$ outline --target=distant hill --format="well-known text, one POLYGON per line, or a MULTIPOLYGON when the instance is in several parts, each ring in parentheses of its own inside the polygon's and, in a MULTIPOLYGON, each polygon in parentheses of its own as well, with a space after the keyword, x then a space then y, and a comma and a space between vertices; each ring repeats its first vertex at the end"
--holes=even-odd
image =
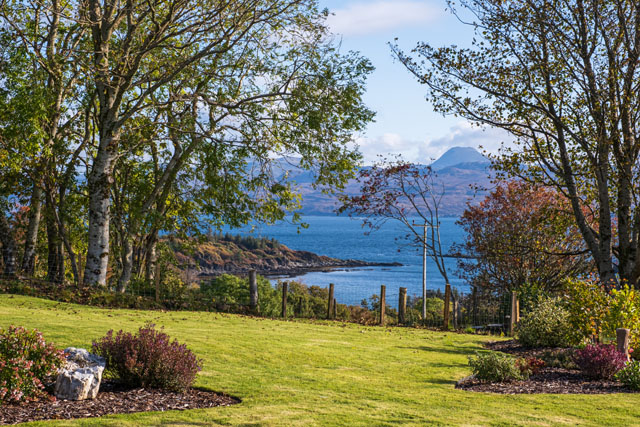
MULTIPOLYGON (((475 149, 470 147, 454 147, 449 150, 438 159, 430 165, 437 173, 438 181, 444 185, 445 193, 441 203, 441 216, 459 216, 464 210, 468 201, 481 200, 487 192, 475 190, 479 188, 489 188, 491 179, 490 161, 475 149)), ((324 194, 319 190, 312 188, 313 174, 309 172, 296 169, 296 159, 287 158, 281 160, 283 174, 286 170, 292 179, 297 182, 300 191, 303 197, 303 213, 309 215, 333 215, 338 204, 337 197, 324 194)), ((360 186, 355 180, 350 180, 345 189, 345 194, 354 195, 359 192, 360 186)))
POLYGON ((459 165, 470 164, 468 165, 479 164, 487 165, 491 162, 487 158, 472 147, 453 147, 446 152, 437 160, 430 165, 436 171, 444 169, 448 167, 459 165))

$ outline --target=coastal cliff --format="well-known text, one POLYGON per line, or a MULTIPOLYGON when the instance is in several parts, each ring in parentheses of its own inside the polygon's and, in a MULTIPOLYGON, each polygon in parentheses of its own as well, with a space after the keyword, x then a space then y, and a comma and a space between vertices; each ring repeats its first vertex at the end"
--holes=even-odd
POLYGON ((269 239, 226 235, 209 237, 205 242, 196 243, 173 239, 169 239, 169 243, 173 250, 178 268, 196 275, 201 278, 226 274, 244 274, 251 270, 256 270, 259 274, 267 276, 280 275, 288 275, 293 276, 312 271, 326 271, 341 268, 348 268, 378 266, 402 266, 398 263, 374 263, 366 261, 350 259, 344 260, 316 254, 311 252, 293 250, 275 240, 269 239))

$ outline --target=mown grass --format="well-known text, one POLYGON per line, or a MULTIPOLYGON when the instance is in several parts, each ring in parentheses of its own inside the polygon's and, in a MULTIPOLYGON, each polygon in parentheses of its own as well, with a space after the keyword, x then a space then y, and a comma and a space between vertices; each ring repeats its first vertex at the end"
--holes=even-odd
POLYGON ((197 381, 197 386, 228 393, 242 399, 242 403, 231 407, 200 410, 145 413, 70 421, 48 422, 53 425, 191 425, 285 425, 289 426, 328 425, 577 425, 640 425, 640 394, 598 395, 501 395, 466 392, 454 389, 455 381, 469 374, 466 356, 479 349, 486 337, 398 328, 393 329, 337 323, 287 322, 222 314, 98 309, 19 296, 0 295, 0 328, 13 324, 38 329, 59 346, 86 346, 110 329, 134 330, 148 321, 164 327, 166 332, 184 342, 205 360, 205 366, 197 381))

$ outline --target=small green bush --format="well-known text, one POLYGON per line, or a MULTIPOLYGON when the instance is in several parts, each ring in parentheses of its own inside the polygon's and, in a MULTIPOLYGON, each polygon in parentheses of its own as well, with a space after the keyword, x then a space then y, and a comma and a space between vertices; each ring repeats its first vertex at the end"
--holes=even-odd
POLYGON ((574 349, 550 349, 545 351, 540 355, 540 359, 544 361, 546 366, 554 368, 573 369, 577 369, 577 366, 574 361, 574 349))
POLYGON ((640 390, 640 361, 636 360, 631 360, 633 361, 628 362, 625 367, 616 374, 615 378, 626 386, 634 390, 640 390))
POLYGON ((481 381, 494 382, 504 382, 525 379, 527 376, 527 372, 522 372, 516 364, 516 359, 508 355, 496 352, 488 353, 476 353, 475 357, 469 355, 469 365, 472 369, 473 374, 481 381))
POLYGON ((538 305, 530 312, 525 315, 517 325, 517 339, 523 345, 529 347, 567 347, 577 343, 572 327, 569 321, 569 312, 561 305, 559 300, 554 298, 548 298, 540 301, 538 305))

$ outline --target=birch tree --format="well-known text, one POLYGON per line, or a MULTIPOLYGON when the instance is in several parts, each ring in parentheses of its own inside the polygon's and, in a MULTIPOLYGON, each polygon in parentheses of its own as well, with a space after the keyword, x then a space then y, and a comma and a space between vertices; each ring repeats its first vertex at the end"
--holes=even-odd
MULTIPOLYGON (((142 207, 143 211, 152 209, 175 174, 174 164, 184 163, 197 149, 200 160, 207 156, 202 141, 224 147, 231 143, 244 147, 241 156, 266 159, 270 154, 285 151, 304 152, 304 167, 319 164, 319 182, 333 185, 341 183, 357 156, 345 147, 353 132, 360 130, 372 114, 360 105, 361 77, 371 68, 361 60, 341 62, 339 55, 325 63, 316 51, 330 45, 323 22, 326 14, 318 11, 312 0, 250 1, 229 0, 219 1, 170 0, 166 1, 101 3, 95 0, 77 4, 83 12, 83 22, 89 26, 93 55, 90 65, 91 84, 95 87, 97 105, 96 126, 99 134, 88 177, 89 209, 89 243, 84 278, 86 284, 105 285, 109 259, 111 189, 114 179, 114 168, 118 160, 131 155, 130 144, 124 144, 122 138, 125 125, 160 105, 171 106, 182 100, 198 108, 191 120, 200 123, 197 128, 188 130, 189 146, 175 147, 173 154, 183 158, 167 165, 142 207), (320 101, 330 99, 322 94, 323 89, 340 98, 334 105, 302 102, 303 94, 316 95, 320 101), (340 119, 332 135, 329 123, 322 116, 327 112, 340 119), (330 87, 336 75, 346 83, 330 87), (308 82, 320 83, 316 88, 308 87, 308 82), (323 71, 323 79, 302 77, 317 76, 323 71), (288 73, 290 78, 282 80, 279 75, 288 73), (202 82, 193 81, 196 76, 201 76, 202 82), (280 120, 275 120, 286 111, 287 115, 280 120)), ((166 121, 167 133, 183 134, 185 130, 166 121)), ((207 191, 216 192, 214 180, 208 182, 207 191)))
POLYGON ((638 157, 640 150, 638 127, 639 102, 640 12, 638 2, 629 0, 506 0, 464 0, 448 3, 455 14, 476 32, 470 48, 434 47, 427 43, 419 43, 413 51, 405 52, 393 45, 393 53, 425 87, 430 101, 439 112, 461 116, 473 122, 503 129, 515 140, 514 145, 505 148, 496 163, 505 173, 557 188, 570 201, 577 226, 596 264, 601 281, 608 285, 615 285, 620 277, 638 286, 640 277, 640 212, 638 208, 638 157), (595 218, 593 225, 587 217, 595 218))
POLYGON ((55 1, 8 0, 0 3, 0 24, 2 29, 3 89, 4 99, 0 145, 5 154, 5 165, 19 165, 18 170, 30 187, 29 217, 22 261, 22 272, 27 275, 34 274, 35 248, 44 204, 49 250, 48 279, 54 282, 64 279, 64 247, 70 258, 76 283, 80 280, 74 252, 65 223, 64 201, 68 190, 74 185, 78 160, 88 142, 87 138, 77 137, 83 130, 83 123, 87 124, 85 106, 90 103, 87 94, 78 83, 84 71, 80 55, 86 41, 86 30, 79 22, 78 12, 71 3, 55 1))

